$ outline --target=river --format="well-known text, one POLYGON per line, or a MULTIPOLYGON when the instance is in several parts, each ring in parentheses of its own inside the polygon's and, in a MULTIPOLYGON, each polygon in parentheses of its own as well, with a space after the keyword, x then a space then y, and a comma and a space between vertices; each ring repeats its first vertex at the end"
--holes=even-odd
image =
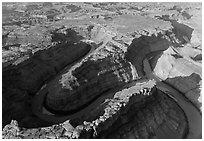
MULTIPOLYGON (((156 82, 156 87, 160 90, 164 92, 174 100, 176 101, 178 105, 182 108, 187 118, 189 132, 187 136, 188 139, 193 139, 202 138, 202 117, 200 113, 189 100, 176 90, 174 89, 170 86, 162 82, 158 77, 153 74, 150 65, 146 59, 145 59, 143 63, 144 65, 144 72, 146 73, 146 77, 149 79, 154 79, 156 82)), ((52 114, 45 110, 43 106, 44 97, 45 97, 47 90, 46 85, 44 85, 40 91, 36 94, 33 101, 32 106, 33 113, 43 120, 55 123, 60 123, 74 118, 79 117, 84 114, 89 112, 91 109, 95 107, 105 99, 106 99, 113 96, 115 90, 116 91, 120 89, 115 89, 102 96, 82 110, 73 114, 65 116, 57 116, 52 114)), ((134 85, 138 82, 133 82, 132 84, 128 84, 123 88, 129 87, 129 86, 134 84, 134 85)), ((73 66, 71 65, 70 65, 66 67, 66 70, 73 66)), ((93 50, 93 49, 85 56, 86 58, 93 50)))
POLYGON ((167 94, 175 100, 178 105, 182 108, 187 118, 189 128, 188 126, 188 128, 189 132, 187 136, 188 139, 201 139, 202 137, 202 116, 196 107, 184 96, 183 96, 184 94, 179 93, 177 90, 166 84, 161 81, 161 79, 160 79, 152 73, 152 71, 149 62, 145 59, 143 62, 144 70, 146 74, 146 76, 150 79, 154 79, 156 82, 156 87, 167 94))

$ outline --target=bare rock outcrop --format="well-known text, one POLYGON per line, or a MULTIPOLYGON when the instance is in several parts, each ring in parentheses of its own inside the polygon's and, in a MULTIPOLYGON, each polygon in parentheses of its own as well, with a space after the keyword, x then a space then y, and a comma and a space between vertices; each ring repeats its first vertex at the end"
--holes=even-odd
POLYGON ((171 48, 170 48, 163 52, 163 53, 157 60, 154 68, 153 70, 154 74, 184 94, 197 108, 201 110, 201 85, 202 87, 201 80, 202 73, 201 70, 202 70, 200 64, 195 62, 188 58, 184 56, 188 54, 183 55, 183 52, 179 52, 183 50, 178 50, 171 48))
POLYGON ((46 105, 48 109, 56 111, 58 113, 63 112, 67 112, 83 107, 104 93, 116 87, 120 87, 135 79, 138 79, 138 76, 134 67, 128 62, 123 58, 123 50, 116 46, 106 45, 95 52, 77 64, 72 67, 67 72, 67 70, 62 74, 47 85, 48 89, 47 88, 46 105))
POLYGON ((157 37, 153 35, 153 36, 150 37, 146 36, 142 36, 133 40, 126 53, 126 57, 128 61, 130 61, 135 67, 138 71, 139 76, 141 77, 145 75, 143 69, 143 61, 146 57, 146 56, 152 52, 157 51, 162 51, 166 49, 170 46, 171 42, 167 41, 169 40, 164 39, 161 37, 162 35, 159 37, 157 37))
POLYGON ((21 119, 25 116, 26 112, 24 111, 30 111, 29 108, 31 106, 26 106, 27 104, 32 105, 25 101, 29 101, 29 95, 32 95, 36 93, 47 80, 51 78, 55 75, 63 68, 67 65, 72 63, 76 60, 85 55, 91 50, 91 46, 83 42, 76 44, 68 44, 60 45, 38 52, 29 59, 23 62, 16 66, 10 66, 3 69, 3 116, 3 124, 7 123, 11 119, 21 119))
POLYGON ((196 73, 192 73, 191 75, 188 75, 184 77, 179 77, 170 78, 166 79, 166 82, 173 86, 177 89, 181 91, 201 112, 202 110, 202 95, 201 91, 202 87, 202 81, 201 76, 196 73))
POLYGON ((120 117, 112 124, 111 128, 109 128, 103 132, 102 132, 96 137, 103 138, 117 138, 117 139, 121 138, 126 139, 126 138, 133 139, 141 139, 164 138, 181 138, 185 137, 185 132, 187 129, 187 123, 183 122, 183 119, 185 122, 185 116, 182 115, 182 112, 180 108, 172 101, 166 96, 162 94, 163 93, 158 90, 156 90, 153 94, 141 101, 137 101, 136 103, 133 103, 137 100, 130 99, 130 102, 127 106, 127 108, 130 103, 130 108, 125 109, 120 111, 120 117), (151 106, 154 105, 153 107, 151 106))
POLYGON ((53 139, 62 138, 66 139, 71 138, 184 138, 186 135, 187 127, 187 123, 183 112, 177 104, 170 98, 154 87, 155 83, 152 81, 142 81, 140 82, 132 83, 127 87, 113 94, 110 99, 106 99, 100 104, 90 110, 89 114, 82 115, 82 116, 75 119, 69 120, 61 124, 53 125, 54 126, 38 129, 31 129, 19 128, 16 122, 12 122, 8 127, 13 127, 3 130, 4 138, 55 138, 53 139), (10 130, 15 130, 15 134, 11 134, 10 130))
MULTIPOLYGON (((172 26, 167 31, 163 32, 162 31, 156 34, 149 36, 142 35, 141 37, 137 38, 134 39, 131 44, 128 48, 126 55, 127 60, 131 62, 136 68, 136 69, 141 70, 138 72, 142 72, 143 68, 142 66, 142 62, 144 59, 145 58, 151 58, 152 60, 153 55, 159 54, 163 51, 167 50, 170 46, 178 46, 187 42, 191 37, 191 36, 193 29, 183 24, 181 24, 175 21, 170 21, 172 26)), ((139 75, 144 75, 144 73, 140 73, 139 75)))
POLYGON ((167 18, 172 24, 173 27, 172 32, 167 31, 166 33, 162 33, 157 36, 142 36, 133 40, 132 44, 128 48, 126 55, 127 60, 131 62, 135 67, 138 71, 139 77, 143 77, 146 75, 143 71, 143 61, 146 57, 151 65, 151 68, 156 76, 173 86, 189 98, 190 101, 193 102, 200 110, 201 102, 201 94, 200 92, 201 86, 200 82, 201 78, 201 65, 199 60, 194 61, 193 58, 194 58, 201 53, 200 50, 195 49, 189 47, 193 29, 184 24, 182 24, 167 18), (193 73, 200 75, 199 77, 194 77, 193 73), (176 83, 175 83, 177 79, 182 78, 176 83), (177 47, 183 44, 185 45, 182 47, 177 47), (187 82, 182 83, 182 79, 187 82), (192 87, 187 87, 192 83, 192 87), (188 90, 184 91, 185 86, 188 90), (185 79, 185 77, 189 77, 189 79, 185 79), (180 85, 176 84, 180 83, 180 85))
MULTIPOLYGON (((135 5, 130 4, 132 8, 132 14, 128 14, 128 4, 123 7, 114 7, 115 4, 106 5, 96 4, 97 10, 93 7, 89 8, 85 7, 78 11, 75 11, 73 15, 65 16, 61 15, 63 19, 59 19, 48 26, 36 28, 38 26, 20 28, 4 33, 3 50, 4 54, 3 58, 4 62, 3 73, 3 92, 2 96, 3 108, 3 138, 48 138, 52 139, 93 138, 167 138, 186 138, 193 129, 201 130, 195 127, 191 129, 189 124, 189 114, 184 107, 181 103, 189 100, 199 108, 201 105, 201 71, 202 53, 200 48, 194 45, 200 45, 200 39, 198 42, 193 27, 183 23, 176 19, 170 19, 168 15, 159 16, 156 17, 153 9, 156 9, 162 13, 166 9, 159 4, 159 8, 153 8, 152 5, 133 8, 135 5), (157 76, 161 80, 174 88, 172 91, 166 84, 161 90, 156 80, 157 76), (106 9, 103 19, 97 12, 106 9), (184 100, 174 96, 171 92, 175 92, 176 96, 181 96, 184 100), (153 81, 148 75, 148 73, 155 76, 153 81), (92 18, 96 12, 96 19, 92 18), (36 44, 36 46, 32 46, 28 43, 36 44), (111 12, 111 8, 116 9, 111 12), (176 93, 177 89, 180 93, 176 93)), ((189 20, 193 17, 182 9, 175 7, 171 10, 178 11, 185 20, 189 20)))

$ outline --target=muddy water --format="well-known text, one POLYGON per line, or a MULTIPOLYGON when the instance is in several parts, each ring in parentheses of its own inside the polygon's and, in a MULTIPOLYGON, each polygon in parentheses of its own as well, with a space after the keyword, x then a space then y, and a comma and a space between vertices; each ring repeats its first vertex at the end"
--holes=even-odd
POLYGON ((187 136, 188 139, 193 139, 202 138, 202 117, 200 113, 197 109, 189 100, 176 90, 174 89, 170 86, 162 82, 161 81, 158 77, 153 74, 149 62, 148 64, 148 60, 145 59, 143 62, 144 70, 146 74, 146 76, 150 79, 154 79, 157 83, 157 88, 164 92, 174 99, 177 103, 183 110, 187 118, 189 128, 189 132, 187 136))

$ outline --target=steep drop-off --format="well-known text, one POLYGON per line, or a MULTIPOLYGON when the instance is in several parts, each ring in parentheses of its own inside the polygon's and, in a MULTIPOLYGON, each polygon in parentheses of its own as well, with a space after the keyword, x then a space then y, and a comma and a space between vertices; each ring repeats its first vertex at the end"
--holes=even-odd
MULTIPOLYGON (((166 30, 161 30, 153 29, 158 34, 152 34, 149 31, 147 35, 139 35, 137 31, 134 34, 124 33, 123 26, 120 27, 124 34, 111 31, 102 26, 90 25, 86 34, 86 39, 74 37, 73 41, 65 40, 61 41, 61 36, 71 39, 68 34, 65 36, 59 33, 55 41, 59 42, 68 43, 68 48, 63 45, 50 48, 50 52, 46 50, 38 52, 31 58, 15 67, 7 67, 3 72, 3 115, 4 125, 13 119, 17 119, 21 127, 27 127, 32 128, 53 125, 45 129, 55 134, 48 137, 60 138, 185 138, 189 127, 184 113, 174 98, 170 97, 156 89, 154 83, 145 79, 147 75, 143 64, 144 58, 148 61, 157 76, 167 79, 169 78, 168 71, 172 68, 171 64, 164 65, 161 60, 169 61, 169 63, 183 61, 182 56, 177 53, 173 53, 175 48, 187 43, 191 37, 192 29, 182 24, 175 22, 166 30), (84 43, 74 42, 82 39, 84 42, 97 44, 98 48, 94 48, 84 43), (10 100, 12 96, 16 100, 10 100), (55 131, 55 127, 60 130, 55 131), (29 95, 35 95, 35 99, 34 97, 29 95)), ((29 132, 35 132, 34 138, 41 138, 41 132, 44 132, 44 128, 34 130, 32 129, 22 129, 19 137, 24 138, 29 137, 29 132)), ((179 74, 180 67, 179 62, 173 74, 179 74)), ((83 29, 79 28, 84 35, 83 29)), ((143 21, 148 21, 144 17, 143 21)), ((68 30, 64 30, 72 35, 68 30)), ((180 90, 182 88, 178 87, 176 89, 180 90)), ((187 62, 182 64, 186 66, 187 62)), ((137 16, 138 19, 142 17, 137 16)))
POLYGON ((11 66, 4 69, 3 70, 3 124, 10 122, 11 119, 17 119, 21 120, 27 114, 26 110, 30 113, 28 106, 32 103, 25 103, 29 100, 29 95, 32 95, 36 93, 46 81, 55 75, 63 68, 67 65, 73 62, 86 54, 91 50, 91 46, 83 42, 76 44, 68 44, 58 45, 54 47, 50 48, 46 50, 40 51, 33 55, 30 59, 23 62, 16 66, 11 66), (27 106, 25 105, 30 104, 27 106))
POLYGON ((158 56, 158 60, 153 60, 151 65, 154 66, 153 69, 153 73, 166 82, 178 90, 186 96, 197 108, 201 110, 201 84, 202 86, 201 75, 202 77, 201 70, 202 70, 200 65, 192 60, 188 58, 183 57, 181 53, 172 48, 167 49, 169 50, 164 51, 162 55, 158 56))
POLYGON ((146 98, 142 102, 134 99, 139 99, 138 97, 132 98, 126 108, 120 111, 120 115, 117 120, 114 121, 111 127, 104 131, 99 134, 96 138, 102 138, 131 139, 142 139, 146 138, 150 139, 155 138, 184 138, 186 135, 187 127, 187 123, 182 121, 185 121, 185 117, 182 113, 184 112, 177 105, 175 102, 158 90, 155 90, 152 95, 146 98))
MULTIPOLYGON (((112 96, 107 97, 101 104, 98 104, 90 110, 89 114, 85 113, 81 115, 80 114, 74 118, 69 118, 67 115, 67 119, 71 119, 62 124, 56 125, 52 128, 48 127, 34 130, 34 129, 19 130, 15 125, 9 125, 5 128, 9 128, 15 132, 12 133, 15 137, 20 138, 43 138, 46 134, 47 138, 184 138, 188 130, 187 122, 182 110, 180 108, 173 100, 163 93, 155 88, 155 83, 152 81, 143 80, 132 83, 125 87, 121 88, 121 91, 111 94, 112 96)), ((4 137, 9 136, 9 134, 4 131, 4 137)), ((56 115, 55 120, 60 117, 56 115)), ((53 118, 48 116, 47 114, 47 118, 53 118)))
POLYGON ((191 49, 189 52, 189 47, 184 47, 190 44, 191 36, 193 29, 183 24, 179 23, 175 21, 170 21, 173 27, 172 32, 167 31, 163 34, 158 34, 157 38, 155 35, 149 36, 142 36, 133 40, 126 53, 126 57, 128 61, 129 61, 135 66, 136 70, 141 70, 137 72, 140 77, 144 77, 145 73, 143 71, 143 60, 147 58, 155 75, 174 87, 185 95, 192 102, 200 109, 201 105, 201 90, 200 92, 201 86, 201 65, 199 61, 195 62, 192 58, 201 52, 195 49, 191 49), (184 78, 188 76, 190 78, 184 78), (196 75, 191 75, 194 73, 196 75), (191 87, 188 86, 191 85, 191 87))
POLYGON ((138 78, 137 74, 134 67, 123 58, 123 50, 118 47, 114 46, 109 46, 107 45, 102 48, 77 64, 72 67, 67 71, 49 83, 46 87, 48 87, 46 99, 46 107, 52 110, 57 111, 55 113, 69 112, 80 107, 83 107, 101 95, 105 92, 112 89, 116 87, 120 87, 133 80, 138 78))

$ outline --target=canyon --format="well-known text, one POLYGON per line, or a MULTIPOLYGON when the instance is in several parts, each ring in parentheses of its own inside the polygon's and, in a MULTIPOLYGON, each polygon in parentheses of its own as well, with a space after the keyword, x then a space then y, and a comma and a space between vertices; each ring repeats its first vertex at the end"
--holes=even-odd
POLYGON ((10 41, 14 38, 10 36, 5 38, 5 45, 2 47, 7 50, 3 56, 2 85, 2 108, 3 138, 48 138, 55 139, 59 138, 70 139, 68 138, 125 139, 129 138, 138 139, 174 139, 189 138, 191 139, 202 138, 202 96, 201 92, 202 84, 202 54, 201 41, 197 27, 190 26, 188 22, 192 17, 185 18, 185 14, 181 14, 178 9, 173 9, 178 15, 179 21, 175 17, 167 16, 168 12, 159 16, 152 12, 147 16, 140 14, 126 14, 124 9, 121 15, 111 15, 111 19, 96 19, 88 17, 80 17, 76 19, 59 20, 51 24, 46 32, 50 38, 45 47, 41 47, 37 44, 36 52, 31 46, 31 53, 26 50, 22 55, 22 41, 10 41), (20 56, 13 54, 13 59, 9 55, 10 52, 18 52, 20 56), (11 50, 19 43, 19 50, 11 50), (50 35, 47 33, 51 29, 50 35), (13 42, 13 48, 11 42, 13 42))

